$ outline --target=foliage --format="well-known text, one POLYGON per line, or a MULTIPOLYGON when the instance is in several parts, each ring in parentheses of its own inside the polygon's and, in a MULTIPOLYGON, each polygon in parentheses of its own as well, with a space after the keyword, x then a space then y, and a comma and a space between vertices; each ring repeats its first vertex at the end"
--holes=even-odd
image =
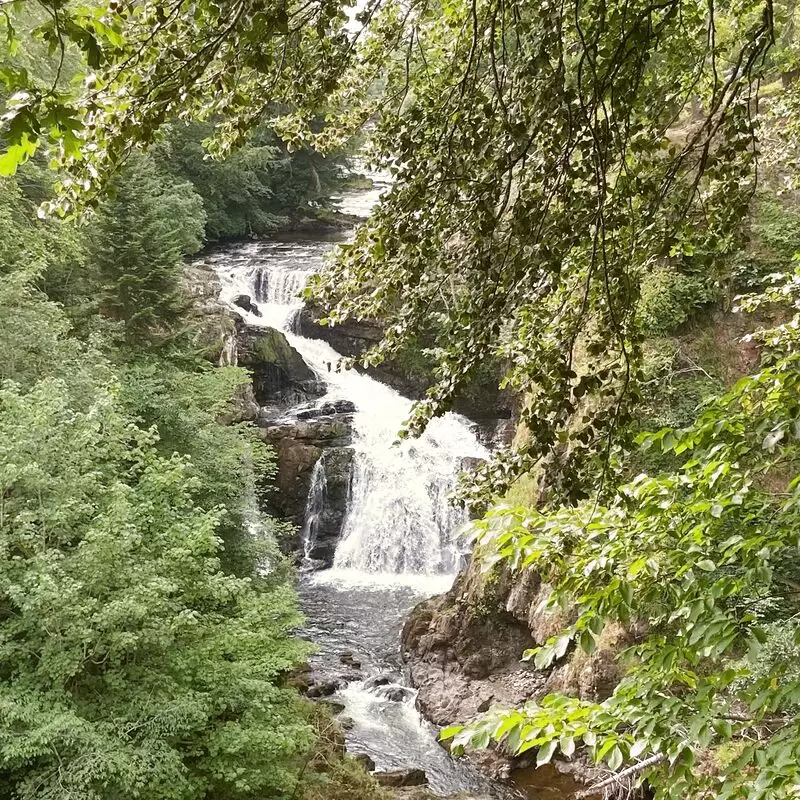
MULTIPOLYGON (((309 6, 240 1, 231 9, 210 0, 166 10, 154 1, 99 10, 40 0, 52 18, 34 31, 58 53, 62 41, 82 51, 91 72, 82 91, 57 91, 11 69, 3 72, 12 96, 4 122, 8 146, 2 163, 8 172, 48 140, 64 173, 57 208, 66 213, 93 197, 132 143, 150 143, 163 123, 177 116, 215 120, 217 154, 245 141, 248 132, 265 120, 295 148, 309 143, 334 149, 376 111, 375 156, 394 170, 395 185, 377 212, 314 290, 336 322, 351 316, 387 320, 387 338, 366 360, 371 363, 395 354, 427 323, 439 332, 434 352, 438 379, 408 423, 412 433, 451 405, 454 395, 488 357, 498 355, 511 365, 505 380, 513 390, 539 385, 524 413, 533 437, 527 447, 488 464, 480 476, 489 493, 499 491, 541 459, 547 459, 564 496, 579 500, 598 455, 606 460, 611 441, 628 420, 639 355, 635 312, 639 279, 667 257, 688 260, 698 273, 731 250, 752 189, 754 157, 753 97, 775 34, 772 4, 753 1, 716 11, 703 2, 673 0, 654 6, 641 0, 533 4, 509 0, 369 2, 358 16, 363 29, 349 33, 343 2, 331 0, 309 6), (572 354, 579 341, 595 361, 587 375, 576 375, 572 354)), ((10 15, 9 39, 18 38, 10 15)))
POLYGON ((431 416, 449 409, 457 391, 489 357, 498 356, 509 364, 504 384, 527 397, 521 420, 531 432, 530 442, 493 460, 471 478, 464 497, 487 499, 544 460, 555 499, 578 500, 586 494, 598 462, 608 462, 616 438, 625 432, 638 381, 640 331, 636 314, 640 280, 672 258, 700 273, 737 245, 737 230, 753 186, 753 130, 748 99, 771 37, 770 9, 754 4, 731 12, 733 36, 714 41, 715 19, 704 3, 514 3, 483 0, 420 8, 401 35, 408 48, 392 63, 376 43, 364 58, 391 64, 387 92, 397 102, 383 105, 375 139, 376 153, 393 169, 395 184, 368 222, 309 291, 329 312, 329 323, 366 317, 388 320, 387 337, 365 360, 369 364, 390 357, 430 321, 439 333, 435 349, 437 383, 410 417, 408 433, 418 433, 431 416), (585 373, 578 371, 574 357, 578 348, 587 354, 585 373), (718 63, 733 65, 725 81, 719 80, 718 63), (688 118, 691 100, 701 112, 695 125, 688 118))
POLYGON ((283 564, 275 548, 270 546, 284 530, 272 519, 254 521, 253 512, 260 488, 267 485, 276 472, 273 455, 247 424, 221 425, 219 420, 229 412, 236 399, 250 382, 246 371, 234 367, 214 368, 199 363, 192 368, 162 360, 140 358, 123 368, 119 401, 145 429, 153 428, 158 431, 157 449, 165 458, 177 452, 188 458, 187 471, 203 486, 202 503, 219 509, 218 533, 224 544, 221 556, 225 570, 240 575, 248 575, 268 563, 274 571, 283 564), (254 539, 252 530, 256 527, 259 535, 254 539))
POLYGON ((166 799, 208 796, 245 797, 256 791, 283 793, 292 784, 291 759, 308 741, 305 727, 297 721, 293 695, 276 687, 276 680, 302 656, 304 648, 286 637, 298 620, 282 585, 259 589, 252 582, 222 575, 218 558, 217 513, 194 504, 192 489, 197 487, 183 459, 156 456, 153 435, 136 428, 120 413, 111 391, 99 389, 89 412, 73 411, 62 383, 44 379, 25 394, 8 383, 0 393, 2 522, 0 540, 4 556, 0 584, 3 612, 0 670, 0 776, 15 796, 22 798, 140 796, 166 799))
POLYGON ((92 265, 97 271, 98 291, 97 304, 103 314, 122 324, 126 342, 142 345, 149 340, 163 341, 174 328, 186 306, 181 285, 182 256, 197 251, 202 244, 205 219, 200 198, 188 184, 174 184, 158 173, 150 161, 140 158, 131 162, 115 181, 111 198, 103 203, 90 231, 89 249, 92 265))
POLYGON ((665 267, 656 269, 644 276, 641 282, 639 309, 639 321, 644 334, 652 337, 663 336, 672 333, 688 319, 693 309, 711 301, 714 297, 701 278, 681 273, 673 269, 665 267))
POLYGON ((381 788, 373 777, 365 771, 363 764, 346 754, 344 735, 324 703, 309 703, 307 711, 315 736, 315 746, 309 753, 299 794, 299 800, 390 800, 393 795, 387 790, 381 788))
POLYGON ((758 195, 748 222, 749 245, 734 257, 731 277, 735 291, 757 291, 768 283, 770 276, 783 270, 785 266, 800 249, 800 215, 792 196, 781 198, 765 189, 758 195))
POLYGON ((261 579, 232 577, 221 572, 219 527, 227 511, 215 503, 233 487, 212 487, 211 459, 237 459, 243 447, 226 456, 223 433, 215 441, 209 422, 237 375, 223 374, 187 401, 188 394, 203 387, 200 375, 184 389, 184 429, 202 435, 195 448, 205 447, 205 465, 167 450, 187 434, 176 429, 173 441, 160 446, 155 430, 138 426, 119 398, 134 406, 142 393, 119 387, 103 357, 67 337, 63 313, 31 288, 20 274, 4 278, 0 300, 9 319, 30 325, 25 339, 4 326, 0 340, 3 350, 2 372, 7 379, 0 389, 0 666, 0 783, 8 794, 19 798, 140 796, 157 798, 248 797, 259 791, 278 797, 291 795, 297 760, 312 740, 292 692, 279 688, 281 676, 303 657, 306 646, 288 636, 299 620, 280 571, 261 579), (209 404, 204 424, 199 421, 201 403, 209 404))
POLYGON ((10 98, 3 125, 8 148, 0 159, 0 174, 11 174, 46 142, 52 156, 71 173, 61 184, 61 211, 71 211, 99 176, 108 178, 134 142, 150 143, 161 124, 178 116, 222 117, 220 125, 226 145, 243 143, 249 128, 276 109, 276 102, 316 110, 341 67, 340 58, 351 46, 344 27, 348 19, 336 1, 296 7, 280 2, 261 3, 241 0, 233 6, 205 0, 190 9, 181 4, 166 10, 162 2, 77 6, 44 0, 38 4, 45 11, 45 20, 32 26, 22 4, 9 4, 1 18, 12 54, 18 50, 24 34, 45 43, 61 65, 68 54, 78 50, 84 61, 85 78, 67 87, 47 81, 12 62, 0 68, 0 78, 10 98), (83 146, 90 137, 94 145, 83 146))
POLYGON ((211 241, 270 233, 285 223, 285 218, 305 209, 311 211, 310 204, 324 202, 324 197, 336 189, 340 181, 339 158, 328 158, 303 150, 290 153, 274 133, 263 127, 258 128, 243 146, 223 159, 209 160, 203 143, 214 135, 214 126, 210 123, 171 124, 164 140, 155 151, 155 156, 162 169, 179 180, 189 180, 202 199, 206 217, 206 238, 211 241))
MULTIPOLYGON (((546 763, 558 750, 569 756, 581 742, 613 770, 637 763, 658 797, 775 798, 795 796, 799 775, 800 730, 792 711, 800 699, 800 681, 782 658, 775 658, 776 642, 758 623, 775 619, 769 607, 777 596, 788 610, 781 622, 781 639, 800 644, 793 574, 787 574, 799 544, 800 477, 796 475, 800 411, 800 313, 787 324, 755 334, 770 348, 770 357, 759 373, 742 379, 683 430, 664 429, 641 437, 642 444, 682 459, 680 470, 641 476, 618 488, 608 506, 594 502, 547 511, 499 508, 475 524, 479 545, 491 564, 503 558, 517 567, 534 568, 555 587, 552 603, 575 603, 576 622, 528 655, 540 669, 563 657, 573 641, 589 654, 607 623, 646 620, 647 628, 625 658, 628 671, 610 699, 598 704, 551 696, 513 712, 498 712, 469 729, 448 731, 458 747, 483 746, 492 738, 503 740, 514 753, 538 747, 538 763, 546 763), (695 769, 703 751, 733 742, 739 745, 736 757, 712 770, 695 769)), ((800 310, 800 272, 789 281, 742 303, 747 308, 791 299, 800 310)))

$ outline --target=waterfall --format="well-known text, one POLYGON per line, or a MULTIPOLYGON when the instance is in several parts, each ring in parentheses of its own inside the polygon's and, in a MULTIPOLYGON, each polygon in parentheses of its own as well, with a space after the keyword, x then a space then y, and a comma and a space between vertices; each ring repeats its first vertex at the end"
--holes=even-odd
MULTIPOLYGON (((268 241, 248 243, 209 258, 222 283, 221 299, 252 325, 282 328, 290 342, 329 387, 324 401, 348 399, 357 405, 353 420, 355 458, 351 497, 334 560, 334 569, 367 573, 433 575, 455 574, 461 557, 455 534, 466 519, 464 513, 448 504, 447 495, 456 478, 464 457, 485 457, 487 453, 463 418, 451 413, 432 421, 422 437, 396 444, 396 434, 411 408, 411 401, 376 380, 352 370, 336 370, 341 355, 323 341, 307 339, 294 332, 294 321, 302 304, 298 296, 309 276, 319 269, 335 241, 300 239, 292 241, 268 241), (257 303, 262 316, 255 316, 231 303, 240 294, 249 294, 257 303)), ((304 536, 307 553, 313 545, 314 527, 324 496, 324 470, 318 463, 308 500, 304 536)), ((363 212, 366 193, 360 193, 352 205, 342 202, 342 210, 363 212)), ((380 190, 376 189, 368 200, 371 206, 380 190)))
POLYGON ((311 561, 311 555, 317 536, 319 521, 324 509, 325 494, 327 489, 324 462, 322 456, 316 463, 312 472, 310 488, 305 510, 305 520, 301 536, 304 553, 304 559, 307 563, 311 561))

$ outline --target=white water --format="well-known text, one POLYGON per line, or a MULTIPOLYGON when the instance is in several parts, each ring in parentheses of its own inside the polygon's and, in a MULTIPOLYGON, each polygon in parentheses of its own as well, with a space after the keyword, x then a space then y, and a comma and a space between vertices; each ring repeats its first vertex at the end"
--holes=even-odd
MULTIPOLYGON (((304 338, 291 331, 292 323, 302 303, 298 296, 310 275, 322 266, 324 256, 335 245, 332 241, 297 240, 293 241, 266 241, 244 244, 211 260, 222 281, 221 300, 239 313, 250 324, 283 328, 289 341, 329 387, 325 400, 348 399, 358 408, 353 420, 355 457, 352 494, 334 562, 334 569, 371 575, 428 576, 455 575, 463 554, 458 547, 458 531, 465 521, 465 514, 447 501, 463 458, 488 455, 463 418, 451 413, 432 421, 423 437, 398 443, 396 434, 410 411, 411 402, 390 388, 354 370, 338 370, 339 354, 323 341, 304 338), (232 305, 232 299, 241 294, 249 294, 261 312, 261 318, 232 305)), ((362 212, 374 202, 381 189, 356 195, 358 204, 342 203, 343 210, 362 212)))
MULTIPOLYGON (((286 241, 266 241, 231 247, 209 258, 222 280, 221 300, 251 324, 283 328, 288 339, 329 388, 321 402, 348 399, 358 407, 353 419, 355 457, 351 496, 333 568, 300 576, 300 595, 308 622, 305 633, 319 648, 311 663, 316 674, 336 676, 342 673, 341 654, 354 652, 363 666, 358 680, 351 678, 338 695, 352 724, 345 730, 349 751, 370 754, 380 771, 409 767, 423 767, 434 792, 445 796, 457 791, 480 791, 492 796, 504 796, 463 762, 454 762, 436 741, 436 731, 415 710, 415 692, 407 688, 401 701, 390 699, 382 690, 369 686, 368 676, 392 673, 395 689, 402 685, 398 643, 400 628, 410 609, 420 600, 449 588, 461 557, 456 537, 465 515, 448 504, 447 496, 464 457, 487 455, 464 419, 452 414, 433 421, 422 438, 395 444, 396 435, 412 403, 384 385, 354 371, 337 371, 340 355, 322 341, 303 338, 292 329, 301 302, 297 295, 334 245, 333 238, 286 241), (231 303, 237 294, 250 294, 263 316, 254 316, 231 303)), ((324 502, 325 476, 321 459, 312 476, 303 535, 308 558, 324 502)), ((372 191, 346 194, 340 207, 343 212, 366 216, 386 186, 379 184, 372 191)))

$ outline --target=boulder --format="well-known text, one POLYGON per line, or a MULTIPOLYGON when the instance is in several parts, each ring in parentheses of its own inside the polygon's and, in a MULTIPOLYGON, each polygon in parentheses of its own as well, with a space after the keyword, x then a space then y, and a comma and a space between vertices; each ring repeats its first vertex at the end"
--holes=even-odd
POLYGON ((361 764, 366 772, 374 772, 376 766, 374 760, 368 755, 364 753, 352 754, 353 760, 361 764))
POLYGON ((422 786, 428 783, 426 775, 423 770, 414 768, 408 768, 394 771, 384 772, 375 772, 374 776, 379 785, 391 788, 415 786, 422 786))
POLYGON ((275 328, 249 326, 239 321, 237 325, 237 364, 251 371, 255 398, 261 406, 277 405, 288 407, 322 395, 326 391, 313 371, 305 362, 300 354, 291 346, 283 333, 275 328))
POLYGON ((233 298, 232 303, 242 309, 259 317, 261 316, 261 312, 256 304, 252 300, 251 296, 246 294, 240 294, 233 298))
POLYGON ((382 687, 378 690, 381 696, 392 702, 404 702, 411 697, 412 691, 406 687, 391 685, 382 687))
POLYGON ((331 402, 324 402, 321 404, 308 407, 303 407, 293 412, 293 416, 298 419, 305 420, 331 416, 342 414, 345 415, 354 413, 357 409, 353 402, 346 400, 339 400, 331 402))
POLYGON ((313 699, 318 698, 328 697, 334 694, 340 687, 339 681, 335 680, 327 680, 323 679, 312 683, 306 691, 306 696, 313 699))
POLYGON ((352 651, 344 651, 340 656, 340 662, 345 665, 357 670, 361 668, 361 661, 356 658, 352 651))
POLYGON ((398 677, 392 675, 384 674, 369 678, 364 683, 364 688, 370 690, 390 685, 398 680, 398 677))
POLYGON ((535 669, 532 663, 519 661, 523 652, 535 645, 525 618, 521 620, 507 609, 507 599, 514 584, 512 577, 498 568, 487 581, 478 564, 472 564, 458 578, 449 592, 421 603, 412 612, 403 628, 402 645, 412 685, 418 689, 417 704, 424 715, 437 725, 467 722, 493 705, 515 706, 538 694, 543 686, 547 676, 535 669))

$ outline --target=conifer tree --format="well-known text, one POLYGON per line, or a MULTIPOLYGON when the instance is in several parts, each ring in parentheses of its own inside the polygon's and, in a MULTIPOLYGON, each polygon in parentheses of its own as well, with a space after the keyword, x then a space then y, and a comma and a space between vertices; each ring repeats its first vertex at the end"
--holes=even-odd
POLYGON ((159 174, 151 162, 143 158, 134 158, 115 180, 113 197, 101 206, 90 240, 90 257, 100 285, 97 301, 102 314, 123 324, 125 341, 130 344, 164 340, 172 332, 185 304, 180 284, 182 256, 196 251, 202 246, 205 217, 201 200, 189 183, 179 184, 159 174))

